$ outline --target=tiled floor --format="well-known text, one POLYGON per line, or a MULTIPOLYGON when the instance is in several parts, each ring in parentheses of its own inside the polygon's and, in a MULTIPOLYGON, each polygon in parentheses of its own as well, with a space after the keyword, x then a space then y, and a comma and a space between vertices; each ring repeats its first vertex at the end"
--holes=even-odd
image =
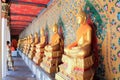
POLYGON ((21 57, 14 57, 13 59, 14 61, 15 71, 10 70, 10 71, 7 72, 7 76, 2 80, 36 80, 34 77, 33 73, 31 71, 22 59, 21 57))

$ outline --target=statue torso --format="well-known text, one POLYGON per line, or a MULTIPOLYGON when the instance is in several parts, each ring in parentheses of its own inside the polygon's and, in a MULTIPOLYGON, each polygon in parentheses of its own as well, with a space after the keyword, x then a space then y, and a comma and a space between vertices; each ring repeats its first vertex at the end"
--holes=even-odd
POLYGON ((78 29, 76 33, 76 37, 77 35, 76 39, 78 43, 79 44, 83 44, 84 42, 85 40, 86 42, 87 32, 91 30, 92 30, 90 26, 87 24, 82 24, 78 29))
POLYGON ((55 42, 60 39, 60 37, 58 33, 55 33, 55 35, 54 33, 52 37, 51 44, 57 43, 55 42))
POLYGON ((40 41, 40 43, 43 43, 44 45, 45 41, 45 36, 41 36, 40 41))

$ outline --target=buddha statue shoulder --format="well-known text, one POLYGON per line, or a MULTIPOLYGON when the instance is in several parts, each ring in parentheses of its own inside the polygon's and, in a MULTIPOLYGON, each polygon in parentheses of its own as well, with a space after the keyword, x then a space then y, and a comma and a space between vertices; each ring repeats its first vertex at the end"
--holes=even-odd
POLYGON ((55 50, 59 49, 60 45, 59 46, 60 42, 60 36, 58 32, 58 27, 56 23, 53 27, 53 34, 51 38, 51 40, 49 44, 50 45, 48 45, 44 48, 47 50, 55 50))
POLYGON ((73 55, 81 57, 85 57, 90 55, 91 47, 91 42, 92 30, 91 26, 88 25, 86 19, 86 15, 84 11, 80 10, 80 12, 77 16, 78 21, 78 25, 79 23, 80 25, 77 31, 76 32, 76 41, 69 45, 68 45, 66 49, 64 50, 66 54, 73 55))

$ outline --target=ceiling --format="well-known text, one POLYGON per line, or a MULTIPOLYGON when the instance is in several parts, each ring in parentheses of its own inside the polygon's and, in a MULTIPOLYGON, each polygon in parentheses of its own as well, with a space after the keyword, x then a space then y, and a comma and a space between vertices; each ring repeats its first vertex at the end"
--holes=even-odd
POLYGON ((21 32, 22 31, 32 22, 34 18, 36 18, 39 13, 40 13, 42 9, 47 8, 47 4, 51 1, 49 0, 10 0, 10 25, 11 35, 19 35, 21 32))

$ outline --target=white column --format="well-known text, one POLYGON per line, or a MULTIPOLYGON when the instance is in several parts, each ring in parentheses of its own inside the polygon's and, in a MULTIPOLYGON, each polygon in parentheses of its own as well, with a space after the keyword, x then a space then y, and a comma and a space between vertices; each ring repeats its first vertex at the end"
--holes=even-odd
MULTIPOLYGON (((2 34, 1 36, 2 32, 2 27, 0 27, 0 44, 1 45, 0 48, 0 80, 2 80, 2 34)), ((0 26, 1 26, 2 21, 1 23, 2 20, 1 17, 1 7, 0 10, 0 26)), ((0 1, 0 7, 1 5, 1 0, 0 1)))
POLYGON ((6 31, 7 23, 7 19, 3 17, 2 20, 2 78, 6 76, 7 70, 7 63, 6 65, 7 57, 7 51, 6 46, 7 48, 6 43, 6 31))

